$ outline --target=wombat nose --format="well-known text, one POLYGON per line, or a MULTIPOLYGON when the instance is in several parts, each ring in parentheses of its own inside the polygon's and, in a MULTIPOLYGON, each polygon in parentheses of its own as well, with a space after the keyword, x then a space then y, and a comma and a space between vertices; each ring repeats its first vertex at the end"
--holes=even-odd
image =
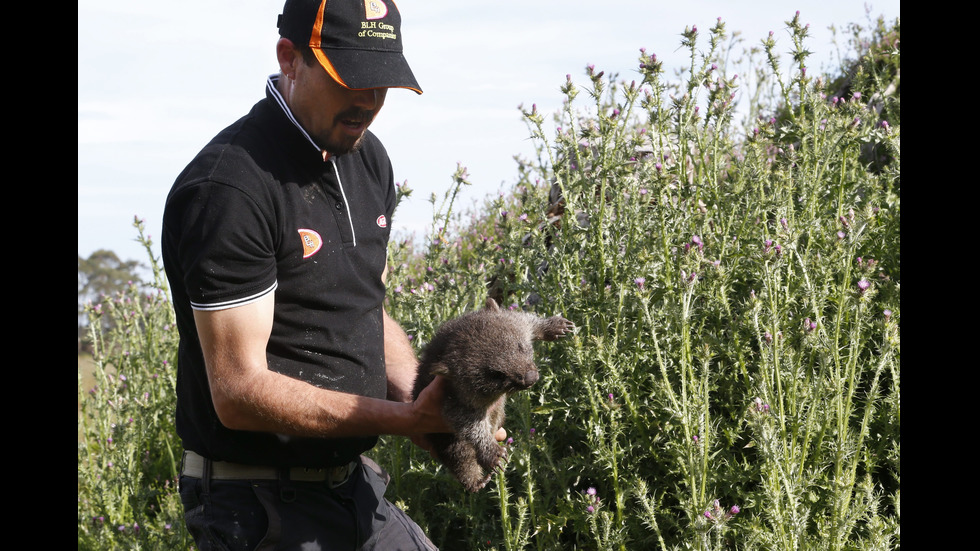
POLYGON ((527 387, 529 387, 539 380, 539 372, 533 369, 528 371, 525 375, 524 382, 527 387))

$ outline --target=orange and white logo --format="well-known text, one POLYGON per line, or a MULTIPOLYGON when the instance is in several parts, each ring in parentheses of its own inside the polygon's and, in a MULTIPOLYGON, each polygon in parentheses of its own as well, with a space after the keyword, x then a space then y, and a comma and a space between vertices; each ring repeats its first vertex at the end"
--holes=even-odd
POLYGON ((387 7, 382 0, 366 0, 365 3, 366 20, 380 19, 386 16, 388 11, 387 7))
POLYGON ((304 253, 302 258, 308 258, 315 254, 322 246, 322 240, 320 236, 316 231, 308 229, 299 229, 298 232, 301 238, 304 253))
POLYGON ((385 215, 382 215, 377 218, 376 222, 379 227, 384 228, 387 226, 387 222, 386 217, 385 215))

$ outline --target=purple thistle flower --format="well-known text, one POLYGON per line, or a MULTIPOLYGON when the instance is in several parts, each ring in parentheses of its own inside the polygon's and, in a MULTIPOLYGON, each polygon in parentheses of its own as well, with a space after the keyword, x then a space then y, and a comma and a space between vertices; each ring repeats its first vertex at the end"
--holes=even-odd
POLYGON ((732 515, 735 515, 739 513, 740 511, 740 509, 738 505, 733 505, 730 510, 732 515))
POLYGON ((639 277, 634 280, 634 282, 641 290, 643 287, 645 282, 645 278, 641 277, 639 277))
POLYGON ((592 513, 594 512, 594 508, 592 505, 588 505, 590 506, 587 506, 586 510, 588 513, 592 513))
POLYGON ((857 283, 858 288, 862 293, 866 291, 870 286, 870 282, 867 279, 863 278, 857 283))
POLYGON ((595 496, 597 492, 595 488, 594 487, 590 487, 586 490, 586 494, 590 496, 595 496))

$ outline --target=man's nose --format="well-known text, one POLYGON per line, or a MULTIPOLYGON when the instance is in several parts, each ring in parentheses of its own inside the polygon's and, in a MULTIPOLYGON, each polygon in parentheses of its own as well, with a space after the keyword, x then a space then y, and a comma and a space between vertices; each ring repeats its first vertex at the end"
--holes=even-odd
POLYGON ((366 110, 375 110, 379 105, 379 91, 375 89, 361 89, 359 90, 353 90, 353 104, 356 106, 366 110))

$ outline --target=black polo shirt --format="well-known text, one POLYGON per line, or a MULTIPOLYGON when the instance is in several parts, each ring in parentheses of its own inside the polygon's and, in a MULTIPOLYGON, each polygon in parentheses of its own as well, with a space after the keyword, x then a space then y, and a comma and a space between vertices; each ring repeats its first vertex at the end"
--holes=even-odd
POLYGON ((377 437, 338 439, 287 438, 267 433, 230 430, 221 425, 214 410, 192 311, 232 308, 275 293, 274 323, 267 351, 269 369, 320 387, 377 398, 386 397, 382 307, 385 291, 381 281, 395 200, 392 169, 385 149, 375 136, 367 131, 360 150, 324 161, 321 153, 289 113, 270 76, 266 96, 245 116, 218 134, 179 175, 166 201, 161 252, 172 292, 180 338, 177 389, 176 427, 185 447, 212 459, 264 465, 319 467, 346 463, 375 444, 377 437))

